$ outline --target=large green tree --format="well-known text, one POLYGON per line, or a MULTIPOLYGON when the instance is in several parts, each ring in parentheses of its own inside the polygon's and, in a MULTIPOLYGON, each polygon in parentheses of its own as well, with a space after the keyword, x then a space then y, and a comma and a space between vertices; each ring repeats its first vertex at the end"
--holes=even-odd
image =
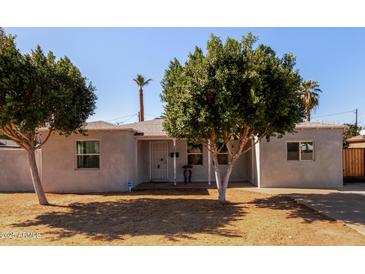
POLYGON ((30 53, 23 54, 17 49, 14 36, 8 35, 0 27, 0 132, 16 142, 27 151, 34 188, 41 205, 48 204, 40 179, 35 158, 35 151, 43 146, 53 132, 66 135, 76 132, 81 132, 82 125, 94 110, 96 98, 92 84, 84 77, 76 66, 67 57, 56 59, 51 51, 46 56, 39 46, 30 53), (46 127, 48 130, 39 130, 46 127))
POLYGON ((182 65, 176 58, 171 62, 162 81, 163 88, 161 97, 164 104, 164 128, 171 137, 182 138, 192 142, 205 144, 212 154, 215 175, 220 202, 225 203, 226 190, 232 170, 239 157, 252 148, 252 146, 264 137, 268 138, 274 135, 282 135, 295 129, 295 124, 304 118, 304 108, 299 89, 301 81, 301 77, 295 67, 295 58, 290 54, 286 54, 280 59, 269 46, 261 44, 254 48, 256 37, 251 34, 242 37, 241 41, 229 38, 223 43, 220 38, 213 35, 208 42, 206 54, 198 46, 188 57, 186 62, 182 65), (228 167, 223 175, 218 162, 218 154, 223 149, 228 149, 228 167))

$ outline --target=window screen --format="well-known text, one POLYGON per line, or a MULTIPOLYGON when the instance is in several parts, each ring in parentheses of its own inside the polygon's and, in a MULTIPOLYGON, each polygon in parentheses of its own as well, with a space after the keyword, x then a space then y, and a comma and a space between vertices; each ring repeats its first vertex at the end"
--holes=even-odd
POLYGON ((77 157, 77 167, 78 169, 91 168, 99 168, 100 166, 100 146, 99 141, 77 141, 76 145, 77 157))
POLYGON ((309 141, 304 141, 302 142, 288 142, 287 145, 287 160, 299 160, 303 161, 308 160, 314 160, 314 147, 313 142, 309 141))

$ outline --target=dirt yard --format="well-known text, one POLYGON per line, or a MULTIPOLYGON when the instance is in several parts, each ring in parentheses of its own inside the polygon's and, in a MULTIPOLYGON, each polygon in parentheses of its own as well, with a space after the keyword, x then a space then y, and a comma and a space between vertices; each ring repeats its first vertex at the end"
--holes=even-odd
POLYGON ((0 193, 0 245, 365 245, 365 237, 341 223, 330 219, 304 206, 297 204, 289 198, 245 191, 241 189, 228 189, 229 204, 222 206, 216 202, 216 190, 192 189, 190 190, 140 191, 130 194, 96 195, 73 195, 47 194, 52 206, 38 206, 35 194, 29 193, 20 194, 0 193))

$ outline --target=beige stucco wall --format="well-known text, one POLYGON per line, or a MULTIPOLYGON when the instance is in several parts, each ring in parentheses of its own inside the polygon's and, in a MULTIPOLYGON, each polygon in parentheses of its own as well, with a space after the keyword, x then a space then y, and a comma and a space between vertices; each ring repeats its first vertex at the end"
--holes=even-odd
POLYGON ((67 193, 75 193, 124 191, 128 190, 127 183, 129 179, 136 183, 136 151, 137 153, 136 142, 133 131, 115 131, 99 130, 97 131, 88 131, 87 136, 76 134, 67 137, 54 134, 42 148, 43 160, 43 184, 46 192, 67 193), (76 169, 76 140, 100 140, 100 169, 76 169))
POLYGON ((269 142, 262 140, 260 144, 260 181, 261 187, 289 187, 312 188, 335 188, 342 187, 343 182, 342 163, 342 129, 300 129, 294 134, 288 134, 281 138, 272 138, 269 142), (287 161, 286 154, 286 141, 314 141, 315 161, 287 161))
MULTIPOLYGON (((138 163, 139 168, 138 177, 142 182, 146 182, 150 180, 150 152, 149 143, 155 141, 150 141, 140 140, 138 146, 140 150, 138 154, 138 163)), ((251 154, 249 151, 237 161, 231 175, 231 181, 246 181, 250 180, 251 160, 251 154)), ((176 160, 177 182, 184 182, 183 168, 182 167, 187 164, 187 143, 183 140, 176 140, 176 150, 179 154, 179 156, 176 160)), ((192 171, 192 182, 208 182, 208 151, 206 147, 203 147, 203 165, 194 165, 192 171)), ((169 181, 173 181, 174 177, 174 161, 172 157, 170 157, 170 152, 174 151, 172 140, 167 140, 168 146, 168 177, 169 181)), ((214 181, 214 170, 212 165, 211 167, 211 177, 213 183, 214 181)), ((225 171, 225 166, 222 166, 222 171, 225 171)))
MULTIPOLYGON (((79 135, 72 135, 67 137, 54 134, 37 154, 37 160, 45 192, 72 193, 127 191, 127 180, 132 180, 134 185, 150 180, 150 160, 149 141, 136 140, 133 131, 89 131, 87 136, 79 135), (76 169, 76 140, 99 140, 101 153, 100 160, 100 169, 88 169, 80 170, 76 169)), ((337 188, 342 186, 342 129, 303 129, 294 134, 288 134, 281 139, 271 138, 270 142, 262 141, 254 151, 250 151, 241 157, 235 166, 231 176, 231 181, 251 181, 261 187, 280 187, 337 188), (307 141, 313 140, 315 148, 315 161, 286 161, 286 141, 307 141)), ((0 149, 0 191, 33 191, 29 167, 25 151, 18 149, 0 149)), ((176 150, 179 154, 177 161, 177 181, 181 183, 184 179, 182 166, 187 164, 187 149, 186 142, 178 139, 176 150)), ((203 148, 203 166, 193 166, 192 181, 208 181, 208 150, 203 148)), ((169 156, 173 149, 173 141, 168 139, 168 179, 173 182, 173 159, 169 156)), ((214 171, 212 166, 211 171, 212 182, 214 182, 214 171)))
MULTIPOLYGON (((0 191, 8 192, 13 192, 32 191, 34 190, 26 151, 22 149, 4 148, 0 148, 0 191)), ((41 151, 37 149, 36 154, 36 160, 38 169, 41 177, 41 169, 42 165, 41 158, 41 151)))

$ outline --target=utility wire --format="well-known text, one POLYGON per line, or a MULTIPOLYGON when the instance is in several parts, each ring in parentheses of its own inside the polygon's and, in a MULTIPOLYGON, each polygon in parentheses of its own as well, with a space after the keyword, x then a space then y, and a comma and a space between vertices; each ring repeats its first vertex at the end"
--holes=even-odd
MULTIPOLYGON (((138 113, 134 113, 132 114, 126 115, 118 117, 108 120, 106 121, 111 122, 113 122, 119 125, 129 121, 133 118, 137 116, 138 118, 138 113), (120 120, 121 120, 122 118, 122 121, 117 121, 120 120)), ((162 114, 157 115, 149 114, 145 114, 145 116, 156 117, 160 117, 161 115, 162 114)))
POLYGON ((156 115, 150 114, 146 114, 145 112, 145 116, 154 117, 159 117, 162 115, 160 114, 156 115))
POLYGON ((133 115, 129 117, 129 118, 119 122, 116 122, 118 125, 123 124, 126 122, 131 120, 132 118, 137 117, 138 117, 138 113, 137 113, 133 115))
POLYGON ((334 116, 344 114, 351 113, 355 113, 356 110, 352 110, 350 111, 341 112, 337 113, 327 114, 313 117, 313 119, 319 118, 322 117, 334 116))
POLYGON ((127 118, 132 117, 136 115, 138 115, 138 113, 134 113, 132 114, 131 114, 123 116, 117 117, 113 119, 108 120, 106 120, 110 122, 122 119, 123 118, 127 118))

